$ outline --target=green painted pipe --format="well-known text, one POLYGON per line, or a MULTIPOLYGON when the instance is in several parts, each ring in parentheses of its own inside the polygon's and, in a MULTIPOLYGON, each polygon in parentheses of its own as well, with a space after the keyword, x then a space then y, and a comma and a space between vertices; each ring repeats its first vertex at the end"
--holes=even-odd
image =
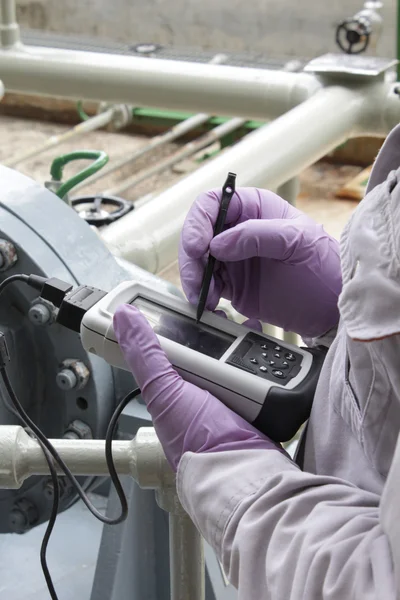
MULTIPOLYGON (((133 118, 137 121, 152 122, 156 121, 158 125, 163 125, 170 127, 174 124, 185 120, 193 116, 195 114, 178 111, 169 111, 161 109, 156 109, 140 107, 141 108, 133 108, 132 111, 133 118)), ((209 129, 222 124, 230 120, 230 117, 221 117, 215 116, 210 118, 207 124, 209 129)), ((82 101, 77 102, 77 112, 82 121, 89 119, 89 115, 84 111, 82 101)), ((254 121, 247 121, 244 127, 250 130, 256 129, 264 125, 264 122, 254 121)))

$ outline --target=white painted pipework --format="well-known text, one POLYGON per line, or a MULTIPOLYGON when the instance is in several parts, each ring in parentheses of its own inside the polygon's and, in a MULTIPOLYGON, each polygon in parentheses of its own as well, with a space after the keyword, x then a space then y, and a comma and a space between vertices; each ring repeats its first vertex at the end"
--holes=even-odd
MULTIPOLYGON (((131 154, 118 161, 114 161, 108 166, 86 180, 74 187, 74 192, 84 187, 92 186, 95 182, 128 165, 134 162, 141 157, 150 152, 156 149, 174 141, 206 123, 212 117, 204 113, 199 113, 188 118, 177 124, 167 131, 159 135, 153 137, 150 141, 139 148, 131 154)), ((221 64, 227 59, 226 55, 222 54, 217 54, 208 64, 221 64)))
MULTIPOLYGON (((205 600, 205 568, 202 538, 191 520, 181 506, 176 492, 175 476, 166 459, 158 439, 153 428, 141 428, 134 439, 130 441, 113 441, 112 448, 114 463, 119 474, 132 476, 142 488, 155 489, 157 501, 160 507, 169 513, 170 548, 171 600, 205 600)), ((32 439, 21 426, 0 426, 0 489, 18 489, 30 475, 49 475, 49 469, 44 453, 36 440, 32 439)), ((105 458, 105 440, 74 440, 57 439, 50 441, 74 475, 109 475, 105 458)))
POLYGON ((218 126, 197 139, 186 144, 179 150, 163 160, 148 168, 135 174, 119 183, 104 192, 104 195, 109 196, 120 194, 152 176, 164 171, 185 159, 193 155, 197 152, 209 146, 213 143, 221 139, 225 136, 233 132, 246 123, 246 120, 241 118, 233 118, 218 126))
POLYGON ((304 101, 322 87, 313 75, 252 68, 245 68, 138 57, 24 46, 20 48, 0 49, 0 74, 7 90, 13 92, 117 103, 185 111, 264 120, 278 116, 304 101))
MULTIPOLYGON (((37 441, 30 437, 21 426, 0 426, 0 489, 18 489, 28 477, 33 475, 48 474, 49 470, 45 456, 37 441)), ((73 473, 78 476, 83 475, 109 475, 105 457, 105 442, 101 440, 85 440, 61 439, 59 440, 50 440, 62 458, 73 473)), ((113 456, 118 474, 131 475, 134 479, 137 475, 136 466, 136 439, 128 441, 114 441, 112 446, 113 456)), ((62 473, 55 462, 59 474, 62 473)))
POLYGON ((267 186, 275 189, 323 156, 332 149, 356 133, 363 105, 365 100, 363 94, 340 87, 333 87, 324 89, 288 113, 260 129, 251 133, 240 142, 209 163, 128 215, 104 229, 101 234, 105 242, 116 255, 121 256, 155 274, 176 260, 179 236, 185 216, 191 204, 199 193, 215 187, 221 187, 229 171, 237 172, 237 186, 267 186))
POLYGON ((0 14, 1 18, 0 27, 0 43, 3 48, 8 48, 15 47, 20 44, 20 30, 16 18, 16 7, 15 0, 1 0, 0 5, 0 14))
POLYGON ((13 168, 17 165, 48 150, 58 146, 70 140, 83 135, 89 132, 94 131, 106 126, 113 120, 115 113, 115 109, 111 108, 75 126, 63 133, 49 137, 46 141, 41 144, 20 153, 3 162, 4 165, 13 168))

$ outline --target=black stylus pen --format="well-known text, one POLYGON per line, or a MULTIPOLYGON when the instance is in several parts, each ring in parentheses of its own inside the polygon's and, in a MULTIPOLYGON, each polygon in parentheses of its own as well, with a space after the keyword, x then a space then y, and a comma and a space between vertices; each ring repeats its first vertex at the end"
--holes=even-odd
MULTIPOLYGON (((228 176, 222 189, 222 196, 218 215, 214 229, 213 238, 220 234, 223 230, 229 205, 235 191, 236 174, 232 173, 228 173, 228 176)), ((196 319, 197 323, 201 320, 206 304, 210 285, 215 265, 216 259, 210 255, 209 256, 205 269, 197 308, 196 319)))

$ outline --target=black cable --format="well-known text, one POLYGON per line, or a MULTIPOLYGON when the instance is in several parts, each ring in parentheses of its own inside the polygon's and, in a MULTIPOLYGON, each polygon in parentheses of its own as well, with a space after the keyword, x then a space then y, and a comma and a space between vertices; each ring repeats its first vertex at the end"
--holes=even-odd
POLYGON ((15 281, 22 281, 26 283, 30 282, 29 281, 29 276, 24 274, 16 274, 7 278, 0 283, 0 294, 2 293, 5 288, 7 286, 15 281))
MULTIPOLYGON (((82 487, 58 453, 47 438, 31 419, 19 402, 5 368, 4 358, 0 367, 0 373, 3 379, 5 386, 14 408, 25 425, 31 429, 35 435, 42 443, 60 467, 70 482, 75 488, 79 496, 91 513, 98 519, 105 524, 114 525, 118 524, 126 519, 128 510, 127 501, 114 464, 112 456, 112 439, 114 435, 119 417, 126 405, 135 397, 141 393, 139 389, 134 390, 128 394, 119 405, 112 416, 111 420, 106 433, 105 450, 107 466, 110 472, 111 479, 115 488, 121 504, 121 513, 118 518, 112 519, 104 516, 93 506, 82 487)), ((23 281, 29 284, 33 280, 39 279, 44 281, 44 278, 40 278, 35 276, 29 276, 22 274, 16 274, 5 279, 0 285, 0 295, 5 287, 15 281, 23 281)))
POLYGON ((51 513, 49 519, 42 541, 40 552, 40 560, 43 573, 48 589, 50 595, 52 600, 59 600, 56 592, 54 586, 47 563, 47 551, 49 540, 55 525, 58 514, 60 498, 60 487, 58 477, 52 456, 50 454, 40 440, 35 438, 41 447, 47 461, 50 473, 54 491, 51 513))
POLYGON ((67 478, 75 488, 78 494, 90 512, 103 523, 110 525, 115 525, 120 523, 126 519, 127 513, 127 501, 114 464, 112 456, 112 438, 115 432, 119 416, 128 403, 135 397, 140 394, 140 390, 138 389, 132 391, 124 398, 115 411, 112 417, 106 433, 106 458, 107 466, 110 471, 111 480, 115 487, 121 504, 121 514, 117 517, 113 519, 104 516, 93 506, 82 487, 70 470, 57 451, 42 432, 35 424, 18 401, 5 367, 0 367, 0 374, 13 405, 23 422, 32 430, 35 435, 42 443, 60 467, 67 478))
MULTIPOLYGON (((53 461, 57 462, 64 474, 73 486, 81 499, 90 512, 99 520, 105 524, 114 525, 121 523, 126 519, 128 512, 127 500, 114 463, 112 453, 112 442, 117 426, 119 417, 124 409, 131 400, 140 394, 140 389, 138 388, 128 393, 115 410, 108 425, 105 442, 105 456, 112 483, 115 488, 121 504, 121 512, 119 516, 113 519, 104 516, 93 506, 84 490, 54 447, 43 433, 30 418, 19 401, 6 371, 5 364, 9 361, 9 357, 4 335, 2 340, 0 356, 0 375, 14 408, 9 407, 7 400, 3 399, 6 407, 19 417, 27 428, 29 433, 34 435, 43 450, 49 469, 54 489, 52 510, 41 547, 40 555, 42 568, 49 592, 52 600, 58 599, 47 565, 46 556, 49 540, 55 524, 59 508, 60 492, 58 477, 53 461)), ((36 288, 41 285, 45 279, 40 277, 17 274, 4 280, 0 285, 0 295, 6 286, 15 281, 22 281, 36 288)))
POLYGON ((17 398, 4 366, 0 370, 3 381, 12 403, 20 418, 33 433, 44 451, 49 466, 54 488, 54 494, 52 510, 50 518, 41 547, 41 562, 43 571, 52 600, 58 600, 46 562, 46 552, 50 536, 54 526, 58 511, 59 499, 59 486, 57 474, 51 461, 54 459, 75 488, 78 494, 91 513, 102 522, 109 525, 117 525, 126 519, 128 512, 128 506, 125 494, 115 467, 112 455, 112 443, 119 417, 126 406, 133 398, 140 394, 140 389, 136 389, 127 394, 114 412, 107 430, 105 444, 106 460, 112 482, 117 492, 121 505, 121 512, 119 516, 113 519, 103 516, 92 504, 79 483, 53 446, 42 432, 33 422, 25 411, 17 398))

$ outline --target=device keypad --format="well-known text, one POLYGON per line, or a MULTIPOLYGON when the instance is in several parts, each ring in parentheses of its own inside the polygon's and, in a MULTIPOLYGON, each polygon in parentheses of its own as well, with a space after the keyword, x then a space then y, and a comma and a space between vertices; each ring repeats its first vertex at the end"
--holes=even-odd
POLYGON ((285 385, 299 373, 302 361, 302 355, 288 350, 283 344, 278 344, 274 341, 267 341, 256 333, 250 332, 228 358, 226 362, 231 365, 253 373, 279 385, 285 385))

